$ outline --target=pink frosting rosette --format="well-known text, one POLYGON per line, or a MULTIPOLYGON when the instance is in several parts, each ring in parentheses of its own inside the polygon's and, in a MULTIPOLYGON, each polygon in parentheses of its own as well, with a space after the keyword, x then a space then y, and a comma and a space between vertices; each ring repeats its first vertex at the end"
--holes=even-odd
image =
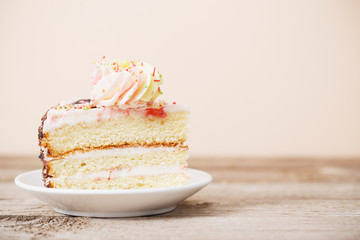
POLYGON ((153 101, 161 94, 160 86, 163 82, 162 75, 158 72, 156 68, 149 64, 141 61, 120 60, 108 61, 103 58, 101 61, 95 62, 95 67, 92 78, 93 89, 91 93, 91 97, 94 105, 101 106, 116 106, 121 107, 125 105, 133 105, 145 103, 153 101))

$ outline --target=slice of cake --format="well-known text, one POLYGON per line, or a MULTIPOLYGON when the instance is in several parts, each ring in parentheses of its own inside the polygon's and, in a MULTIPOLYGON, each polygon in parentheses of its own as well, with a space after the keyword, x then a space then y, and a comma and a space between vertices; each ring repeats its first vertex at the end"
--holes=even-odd
POLYGON ((55 188, 90 189, 116 189, 153 188, 183 185, 188 181, 187 169, 188 149, 187 143, 189 110, 187 106, 155 100, 161 93, 162 75, 152 65, 139 61, 107 61, 103 59, 95 63, 95 69, 92 81, 94 87, 90 99, 83 99, 62 103, 52 108, 43 116, 41 125, 39 129, 39 142, 41 149, 40 157, 43 162, 43 174, 45 186, 55 188))

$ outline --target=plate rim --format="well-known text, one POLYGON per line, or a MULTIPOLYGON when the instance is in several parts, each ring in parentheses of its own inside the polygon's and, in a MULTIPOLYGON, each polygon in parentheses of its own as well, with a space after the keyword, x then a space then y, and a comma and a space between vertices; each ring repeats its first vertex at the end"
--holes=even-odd
POLYGON ((193 183, 189 183, 185 185, 172 187, 160 188, 138 189, 119 189, 113 190, 115 189, 65 189, 47 188, 43 186, 39 187, 24 183, 19 179, 24 176, 35 172, 39 172, 41 173, 42 169, 38 169, 25 172, 20 174, 15 177, 14 181, 17 186, 25 190, 29 191, 42 193, 61 194, 77 194, 81 195, 92 194, 98 195, 99 194, 104 194, 108 195, 117 194, 141 194, 148 193, 171 192, 178 191, 196 188, 203 187, 207 185, 212 182, 213 178, 210 174, 204 171, 196 169, 188 168, 190 176, 192 172, 196 173, 197 172, 205 175, 205 178, 193 183))

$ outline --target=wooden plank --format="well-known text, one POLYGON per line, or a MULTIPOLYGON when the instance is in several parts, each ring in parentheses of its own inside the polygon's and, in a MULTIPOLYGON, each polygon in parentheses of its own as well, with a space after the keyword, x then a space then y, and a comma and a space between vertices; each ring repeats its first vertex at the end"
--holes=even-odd
MULTIPOLYGON (((318 201, 326 200, 333 201, 337 200, 342 201, 360 201, 360 185, 350 184, 342 184, 306 183, 287 183, 279 184, 275 183, 251 184, 235 184, 213 183, 189 199, 194 203, 202 205, 207 208, 212 210, 205 215, 211 216, 214 208, 220 207, 218 214, 221 209, 225 210, 227 206, 231 208, 246 204, 250 201, 268 203, 268 201, 292 201, 296 200, 307 201, 309 200, 318 201)), ((48 205, 40 202, 23 191, 12 183, 1 183, 0 188, 3 192, 1 199, 0 212, 4 215, 22 215, 26 216, 35 215, 48 215, 50 207, 43 207, 48 205), (26 204, 26 209, 23 208, 26 204)), ((50 216, 55 216, 51 210, 50 216)), ((54 214, 59 216, 62 214, 54 214)), ((196 206, 195 210, 198 210, 196 206)))
MULTIPOLYGON (((72 231, 82 233, 89 237, 100 238, 102 233, 101 229, 105 228, 115 234, 130 236, 134 235, 146 239, 155 239, 160 236, 159 233, 148 236, 146 232, 136 233, 138 227, 147 228, 161 232, 169 227, 174 234, 180 234, 172 239, 181 239, 184 235, 183 231, 191 226, 191 232, 204 234, 199 236, 212 239, 224 238, 231 239, 235 233, 252 234, 257 238, 272 232, 277 236, 291 237, 291 232, 297 237, 306 237, 315 236, 321 232, 325 237, 334 234, 340 234, 344 231, 353 231, 353 235, 360 234, 358 227, 360 219, 359 211, 360 207, 360 186, 345 184, 339 184, 326 187, 326 184, 296 184, 292 183, 283 185, 273 184, 248 184, 244 186, 236 184, 225 184, 215 183, 183 203, 174 211, 170 213, 152 217, 120 219, 105 219, 75 218, 56 213, 48 206, 37 200, 29 197, 24 193, 15 188, 12 183, 0 188, 7 190, 9 198, 1 200, 1 226, 6 237, 11 237, 14 232, 27 233, 22 237, 29 237, 38 236, 45 227, 47 236, 53 239, 61 238, 64 231, 72 231), (205 226, 209 228, 211 235, 204 231, 205 226), (318 194, 318 189, 323 189, 322 194, 318 194), (281 193, 286 191, 286 195, 281 193)), ((351 235, 343 233, 348 237, 351 235)))
POLYGON ((33 157, 2 157, 0 161, 0 239, 157 239, 161 238, 172 239, 360 239, 360 159, 264 159, 231 158, 218 161, 213 158, 192 158, 193 167, 208 171, 215 176, 215 181, 197 194, 182 203, 172 213, 149 217, 104 219, 66 216, 55 212, 46 204, 28 195, 14 185, 13 179, 17 173, 38 168, 40 161, 33 157))

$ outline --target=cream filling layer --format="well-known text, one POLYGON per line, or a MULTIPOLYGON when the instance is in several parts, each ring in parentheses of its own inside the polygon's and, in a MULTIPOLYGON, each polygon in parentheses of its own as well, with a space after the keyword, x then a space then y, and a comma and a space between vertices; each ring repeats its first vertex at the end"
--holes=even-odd
MULTIPOLYGON (((54 129, 59 128, 66 125, 74 125, 82 122, 86 123, 100 121, 120 116, 129 116, 127 115, 145 117, 145 109, 109 108, 94 108, 86 110, 78 109, 58 109, 50 109, 47 114, 47 118, 44 122, 43 128, 43 132, 49 132, 54 129)), ((182 112, 180 111, 188 112, 190 111, 189 106, 185 105, 171 104, 165 106, 164 109, 165 112, 182 112)))
POLYGON ((187 174, 187 167, 179 165, 175 165, 171 166, 142 166, 131 168, 126 168, 96 172, 85 174, 79 174, 70 176, 62 177, 51 178, 51 180, 62 179, 67 179, 88 180, 86 179, 97 180, 105 179, 109 180, 118 178, 122 177, 145 176, 151 176, 165 174, 187 174))

